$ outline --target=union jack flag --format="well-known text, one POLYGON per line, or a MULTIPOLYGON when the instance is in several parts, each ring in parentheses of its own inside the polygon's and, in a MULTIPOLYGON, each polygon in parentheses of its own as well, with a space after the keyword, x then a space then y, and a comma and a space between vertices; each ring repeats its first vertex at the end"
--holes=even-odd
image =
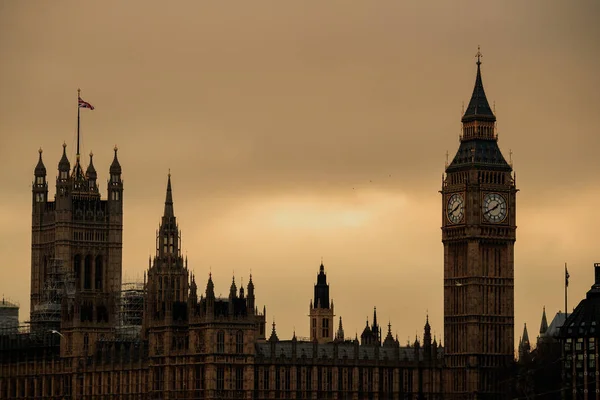
POLYGON ((92 110, 94 110, 94 108, 90 103, 86 102, 79 97, 78 100, 78 104, 79 108, 88 108, 92 110))

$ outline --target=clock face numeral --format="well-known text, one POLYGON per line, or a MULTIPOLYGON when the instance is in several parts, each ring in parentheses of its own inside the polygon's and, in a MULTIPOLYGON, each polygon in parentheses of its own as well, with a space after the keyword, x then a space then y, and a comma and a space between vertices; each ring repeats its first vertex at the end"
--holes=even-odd
POLYGON ((486 220, 493 223, 497 223, 502 222, 506 218, 507 214, 507 204, 505 199, 502 195, 495 193, 489 193, 485 195, 483 203, 483 215, 486 220))
POLYGON ((447 216, 449 221, 454 224, 458 223, 463 220, 464 212, 464 202, 463 197, 459 194, 453 194, 449 199, 447 205, 447 216))

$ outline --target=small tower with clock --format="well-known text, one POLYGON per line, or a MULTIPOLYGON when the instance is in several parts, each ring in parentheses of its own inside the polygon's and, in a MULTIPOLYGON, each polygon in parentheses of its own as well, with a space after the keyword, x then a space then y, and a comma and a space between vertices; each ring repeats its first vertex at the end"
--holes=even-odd
POLYGON ((446 375, 445 388, 450 398, 504 398, 507 390, 501 384, 514 357, 514 245, 516 238, 516 188, 511 166, 504 158, 498 146, 495 115, 490 107, 483 88, 481 73, 481 54, 478 50, 476 82, 471 99, 462 119, 462 131, 459 148, 451 163, 446 168, 442 188, 442 240, 444 247, 444 326, 446 375))

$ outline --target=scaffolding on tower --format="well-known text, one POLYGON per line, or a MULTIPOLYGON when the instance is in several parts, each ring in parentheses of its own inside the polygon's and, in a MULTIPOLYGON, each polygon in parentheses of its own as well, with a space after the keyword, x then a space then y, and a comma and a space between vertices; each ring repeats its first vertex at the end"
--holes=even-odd
POLYGON ((134 339, 140 336, 143 318, 144 306, 144 295, 145 291, 143 282, 128 282, 122 284, 119 306, 117 336, 122 339, 134 339))
POLYGON ((75 280, 73 272, 65 270, 62 259, 54 258, 50 260, 49 269, 46 274, 44 285, 42 290, 40 303, 36 305, 31 313, 30 324, 32 331, 46 332, 55 331, 60 331, 62 303, 63 298, 72 298, 75 294, 75 280))

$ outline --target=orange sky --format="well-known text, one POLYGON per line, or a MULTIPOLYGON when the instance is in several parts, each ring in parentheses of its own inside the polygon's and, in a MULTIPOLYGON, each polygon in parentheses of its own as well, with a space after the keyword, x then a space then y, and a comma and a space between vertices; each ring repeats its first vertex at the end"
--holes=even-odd
POLYGON ((266 304, 268 320, 276 319, 279 337, 308 336, 308 308, 321 257, 325 264, 337 315, 342 315, 347 337, 361 332, 375 305, 381 322, 390 320, 402 343, 422 332, 426 311, 438 338, 442 332, 442 261, 440 184, 447 150, 452 157, 457 148, 462 102, 468 102, 474 84, 476 47, 481 44, 483 81, 489 101, 496 103, 500 146, 507 159, 511 148, 519 187, 515 266, 516 338, 528 321, 530 338, 536 337, 543 304, 551 315, 563 307, 564 261, 570 263, 570 308, 583 297, 593 281, 592 263, 600 260, 598 252, 600 145, 600 54, 598 50, 600 3, 591 0, 572 3, 545 0, 521 2, 442 1, 426 2, 202 2, 105 1, 100 3, 56 1, 0 2, 0 255, 0 292, 22 304, 21 319, 27 319, 30 265, 31 183, 40 145, 52 183, 64 140, 73 164, 76 127, 76 89, 81 86, 83 98, 97 108, 82 114, 83 155, 93 149, 100 182, 106 182, 114 144, 118 144, 125 183, 124 281, 142 277, 162 212, 168 168, 172 173, 175 207, 190 265, 203 288, 211 267, 217 293, 227 294, 234 270, 237 281, 253 272, 258 304, 266 304))

